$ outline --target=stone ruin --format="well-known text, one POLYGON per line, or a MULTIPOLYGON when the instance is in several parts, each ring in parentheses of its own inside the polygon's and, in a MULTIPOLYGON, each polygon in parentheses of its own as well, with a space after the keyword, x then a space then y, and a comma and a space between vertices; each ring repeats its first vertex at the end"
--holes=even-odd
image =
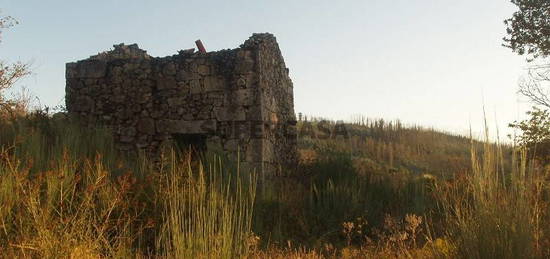
POLYGON ((112 129, 116 147, 123 151, 144 151, 148 154, 158 154, 164 146, 190 146, 201 149, 212 146, 220 148, 233 160, 239 160, 241 165, 265 174, 272 174, 294 165, 296 161, 296 122, 293 100, 293 85, 275 37, 270 34, 254 34, 238 48, 211 52, 195 52, 191 49, 181 51, 176 55, 165 57, 152 57, 135 45, 114 45, 114 50, 101 53, 84 60, 66 64, 66 107, 69 113, 80 118, 89 125, 103 124, 112 129))

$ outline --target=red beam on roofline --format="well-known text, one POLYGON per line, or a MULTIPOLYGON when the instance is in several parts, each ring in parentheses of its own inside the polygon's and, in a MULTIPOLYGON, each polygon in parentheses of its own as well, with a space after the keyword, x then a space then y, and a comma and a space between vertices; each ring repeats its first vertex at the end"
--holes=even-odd
POLYGON ((200 52, 202 53, 206 53, 206 50, 203 44, 200 39, 198 40, 196 40, 195 43, 199 51, 200 52))

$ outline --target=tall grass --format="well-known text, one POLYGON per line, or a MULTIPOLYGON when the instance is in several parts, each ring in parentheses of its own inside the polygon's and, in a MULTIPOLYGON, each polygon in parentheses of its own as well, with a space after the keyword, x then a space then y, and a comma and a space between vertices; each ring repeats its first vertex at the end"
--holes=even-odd
POLYGON ((354 162, 357 158, 352 157, 350 153, 333 146, 329 142, 321 147, 314 147, 318 157, 311 164, 303 165, 301 171, 305 176, 282 180, 271 184, 266 191, 258 195, 256 204, 254 228, 256 233, 274 243, 283 244, 289 241, 311 248, 321 248, 326 244, 330 244, 340 248, 347 244, 342 231, 342 224, 360 218, 365 219, 368 223, 368 229, 364 229, 362 236, 374 235, 374 228, 382 229, 387 215, 391 215, 400 218, 408 214, 423 214, 430 210, 435 204, 433 199, 430 195, 432 186, 431 180, 417 175, 385 174, 375 171, 361 171, 354 162))
POLYGON ((115 152, 107 130, 86 128, 66 121, 55 121, 46 117, 29 117, 7 123, 0 123, 0 238, 0 257, 13 258, 21 257, 54 258, 87 258, 108 257, 121 258, 162 255, 172 258, 233 258, 246 256, 247 252, 255 190, 255 179, 252 173, 234 171, 233 167, 224 165, 219 157, 206 165, 192 165, 174 154, 158 163, 152 163, 142 156, 130 159, 115 152))
POLYGON ((221 160, 216 159, 211 163, 206 172, 202 164, 196 165, 198 169, 193 169, 190 159, 187 160, 187 166, 183 167, 178 164, 174 164, 175 159, 171 158, 172 163, 165 178, 167 185, 165 200, 165 224, 163 228, 164 236, 159 240, 161 245, 165 245, 166 255, 171 258, 238 258, 246 256, 249 248, 246 242, 251 234, 253 204, 256 192, 256 181, 255 174, 250 174, 247 180, 237 175, 233 178, 223 174, 221 160))
MULTIPOLYGON (((471 144, 468 137, 444 133, 414 125, 410 126, 405 126, 398 121, 368 120, 364 118, 355 122, 345 124, 345 129, 350 138, 327 138, 325 133, 320 131, 318 127, 319 122, 315 121, 298 123, 299 132, 304 134, 299 139, 299 144, 302 150, 318 149, 330 143, 330 149, 344 151, 350 154, 371 171, 387 173, 396 171, 417 174, 423 174, 428 173, 438 177, 452 178, 457 174, 469 169, 470 165, 470 157, 469 148, 471 144), (312 125, 313 130, 315 134, 308 133, 308 124, 312 125), (311 134, 318 137, 310 138, 311 134)), ((335 129, 337 123, 329 122, 324 127, 330 129, 335 129)), ((473 144, 478 148, 482 148, 483 142, 474 141, 473 144)))
POLYGON ((108 130, 87 128, 65 119, 54 119, 40 113, 8 122, 0 121, 0 257, 79 258, 113 257, 222 258, 328 258, 401 257, 534 258, 550 256, 547 171, 529 160, 521 150, 511 155, 511 147, 473 141, 426 130, 376 122, 371 125, 348 125, 360 136, 347 139, 299 139, 299 149, 308 156, 293 175, 273 179, 260 190, 256 190, 256 175, 216 156, 208 155, 201 163, 170 150, 153 163, 148 156, 128 156, 116 152, 108 130))
POLYGON ((535 258, 548 256, 548 250, 541 245, 541 236, 543 232, 541 225, 541 218, 547 214, 543 209, 548 201, 543 198, 543 190, 547 184, 545 178, 544 172, 534 167, 532 163, 528 162, 525 151, 521 149, 515 150, 511 161, 503 160, 502 150, 487 142, 481 152, 472 147, 471 152, 472 171, 464 177, 450 183, 439 185, 437 192, 440 196, 440 204, 443 208, 448 237, 455 242, 457 256, 463 258, 535 258), (505 163, 511 163, 510 170, 505 170, 505 163))

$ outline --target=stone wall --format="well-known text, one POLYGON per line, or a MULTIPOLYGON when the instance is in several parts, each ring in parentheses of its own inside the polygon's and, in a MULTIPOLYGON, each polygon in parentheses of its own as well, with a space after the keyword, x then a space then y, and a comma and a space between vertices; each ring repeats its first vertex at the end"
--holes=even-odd
POLYGON ((88 59, 66 64, 66 107, 69 112, 82 118, 90 124, 103 124, 112 127, 117 147, 122 150, 130 151, 141 150, 154 154, 164 145, 172 145, 174 134, 199 134, 206 137, 210 146, 219 146, 234 159, 239 158, 243 165, 253 167, 264 173, 276 172, 278 168, 287 168, 296 162, 296 149, 295 118, 293 104, 293 86, 275 37, 270 34, 255 34, 238 48, 204 53, 189 51, 181 51, 176 55, 159 58, 152 57, 135 45, 115 45, 114 50, 98 54, 88 59))

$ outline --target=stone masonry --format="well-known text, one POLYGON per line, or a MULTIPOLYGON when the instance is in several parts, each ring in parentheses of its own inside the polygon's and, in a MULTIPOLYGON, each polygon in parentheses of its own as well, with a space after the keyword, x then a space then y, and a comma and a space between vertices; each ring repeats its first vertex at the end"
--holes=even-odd
POLYGON ((123 151, 144 151, 150 154, 158 154, 164 145, 173 145, 179 137, 204 139, 208 146, 218 146, 230 157, 235 160, 239 159, 242 166, 246 166, 268 175, 273 175, 280 169, 288 168, 296 163, 296 121, 293 102, 293 86, 275 37, 268 33, 254 34, 238 48, 204 53, 191 50, 180 51, 177 55, 159 58, 150 56, 136 45, 115 45, 113 50, 96 55, 84 60, 66 64, 66 107, 70 114, 78 116, 90 125, 100 124, 109 126, 113 131, 116 146, 123 151))

